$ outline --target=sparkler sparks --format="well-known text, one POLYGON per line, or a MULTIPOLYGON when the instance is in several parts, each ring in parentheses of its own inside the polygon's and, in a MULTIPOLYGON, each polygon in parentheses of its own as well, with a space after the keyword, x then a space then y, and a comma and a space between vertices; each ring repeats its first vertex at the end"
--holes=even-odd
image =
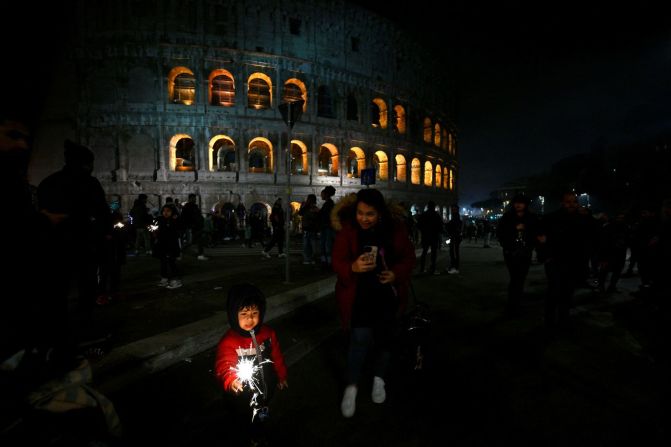
POLYGON ((235 374, 244 389, 245 386, 256 393, 263 394, 259 386, 259 379, 256 375, 261 370, 263 364, 272 362, 269 360, 264 360, 259 365, 255 364, 255 359, 250 359, 242 357, 238 362, 236 366, 230 368, 235 374))
POLYGON ((121 222, 119 222, 114 225, 114 228, 120 228, 118 229, 124 228, 125 225, 121 222))

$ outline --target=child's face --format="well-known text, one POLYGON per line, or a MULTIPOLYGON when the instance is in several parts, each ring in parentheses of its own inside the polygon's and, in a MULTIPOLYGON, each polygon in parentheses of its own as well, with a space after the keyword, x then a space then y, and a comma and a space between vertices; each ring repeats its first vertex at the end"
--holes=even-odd
POLYGON ((241 309, 238 313, 238 321, 239 325, 243 330, 247 331, 251 330, 258 325, 260 316, 260 312, 257 306, 251 306, 241 309))
POLYGON ((169 219, 172 215, 172 211, 171 208, 167 207, 164 207, 162 210, 162 216, 167 219, 168 217, 169 219))

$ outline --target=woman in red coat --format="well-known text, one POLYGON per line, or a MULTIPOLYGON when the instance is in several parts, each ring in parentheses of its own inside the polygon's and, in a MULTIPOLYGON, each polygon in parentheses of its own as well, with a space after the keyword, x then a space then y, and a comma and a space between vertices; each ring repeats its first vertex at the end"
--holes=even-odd
POLYGON ((375 356, 372 401, 381 404, 385 399, 384 377, 390 359, 391 347, 398 318, 405 307, 408 284, 415 261, 415 253, 402 219, 403 209, 387 205, 381 193, 374 189, 364 189, 341 200, 332 213, 333 226, 337 231, 332 256, 333 269, 337 273, 336 294, 343 326, 350 334, 350 344, 348 352, 347 383, 341 406, 342 415, 349 418, 354 414, 358 380, 369 351, 375 356))

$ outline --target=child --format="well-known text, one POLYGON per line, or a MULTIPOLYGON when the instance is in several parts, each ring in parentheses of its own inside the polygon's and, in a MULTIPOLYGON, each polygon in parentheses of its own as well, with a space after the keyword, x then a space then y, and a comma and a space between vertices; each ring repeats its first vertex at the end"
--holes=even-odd
POLYGON ((176 259, 181 256, 179 221, 175 212, 174 205, 169 204, 165 204, 161 211, 161 216, 158 217, 158 229, 153 233, 156 240, 153 252, 155 257, 159 258, 161 262, 161 280, 157 285, 171 289, 175 289, 181 287, 182 283, 177 277, 176 259))
POLYGON ((261 424, 268 416, 267 404, 272 396, 274 388, 283 389, 287 387, 287 370, 275 331, 263 323, 266 306, 265 296, 258 288, 250 284, 239 284, 231 287, 228 295, 227 310, 230 327, 219 342, 215 364, 215 372, 217 379, 225 390, 235 395, 238 416, 244 415, 252 437, 259 436, 261 424), (254 367, 262 363, 260 370, 254 374, 255 386, 241 382, 235 370, 240 360, 254 361, 254 367))

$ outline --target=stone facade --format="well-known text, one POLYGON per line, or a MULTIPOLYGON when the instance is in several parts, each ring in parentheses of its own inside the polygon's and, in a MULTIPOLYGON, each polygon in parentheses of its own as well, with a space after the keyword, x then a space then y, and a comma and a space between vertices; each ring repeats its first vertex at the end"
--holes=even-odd
POLYGON ((287 94, 286 82, 306 100, 304 112, 290 133, 298 172, 291 176, 292 201, 300 202, 310 193, 317 194, 328 184, 337 188, 336 198, 361 188, 360 171, 362 167, 376 167, 376 186, 387 196, 419 207, 432 199, 444 209, 457 199, 456 129, 452 114, 452 85, 440 68, 448 61, 434 62, 443 55, 430 54, 398 30, 391 22, 345 1, 257 0, 134 1, 81 1, 78 7, 78 28, 67 58, 58 68, 35 145, 30 179, 35 183, 62 166, 62 142, 67 137, 91 148, 96 156, 95 174, 101 181, 110 199, 120 200, 123 210, 128 210, 139 193, 147 193, 153 206, 159 206, 168 195, 185 201, 188 193, 197 193, 204 210, 227 201, 241 200, 248 208, 254 203, 272 204, 275 198, 286 194, 288 129, 279 110, 287 94), (234 104, 213 102, 215 79, 229 79, 228 94, 234 104), (249 97, 257 87, 268 88, 267 105, 257 109, 249 97), (231 153, 226 166, 217 151, 217 141, 224 139, 231 153), (181 159, 185 142, 193 145, 186 158, 181 159), (249 161, 257 154, 265 154, 265 160, 249 161))

